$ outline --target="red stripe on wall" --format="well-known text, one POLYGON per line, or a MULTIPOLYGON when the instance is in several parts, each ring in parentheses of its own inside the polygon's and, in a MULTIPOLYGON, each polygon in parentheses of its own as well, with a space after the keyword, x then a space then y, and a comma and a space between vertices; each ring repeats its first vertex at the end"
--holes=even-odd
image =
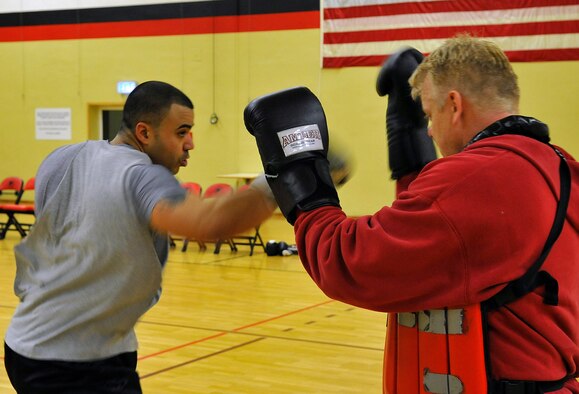
POLYGON ((166 19, 138 21, 91 23, 9 27, 0 28, 0 42, 76 39, 127 37, 222 33, 311 29, 320 27, 320 11, 305 11, 288 13, 192 18, 166 19))
POLYGON ((237 17, 241 25, 240 31, 248 32, 255 31, 297 30, 302 29, 320 29, 320 13, 317 9, 316 11, 310 11, 286 13, 274 14, 259 14, 248 16, 243 16, 237 17))
POLYGON ((519 36, 538 35, 579 33, 579 23, 576 21, 553 21, 549 22, 525 23, 497 25, 453 26, 422 27, 397 29, 327 33, 324 34, 324 44, 334 44, 387 41, 401 40, 446 38, 451 37, 459 33, 469 33, 475 36, 484 37, 519 36))
POLYGON ((0 28, 0 42, 6 42, 21 41, 22 39, 22 29, 19 27, 2 27, 4 28, 0 28))
MULTIPOLYGON (((546 49, 536 50, 514 51, 507 51, 505 52, 511 61, 516 62, 547 61, 555 61, 566 60, 570 61, 579 60, 579 48, 574 48, 570 49, 546 49)), ((335 68, 357 66, 364 66, 373 67, 381 65, 388 56, 386 55, 378 55, 374 56, 346 57, 327 57, 323 59, 323 68, 335 68)))
POLYGON ((479 1, 475 0, 463 1, 456 1, 438 1, 416 2, 359 6, 336 8, 328 8, 324 9, 324 19, 341 19, 408 14, 440 13, 443 12, 470 12, 490 10, 500 10, 552 6, 577 5, 577 0, 512 0, 508 1, 500 0, 491 0, 479 1))

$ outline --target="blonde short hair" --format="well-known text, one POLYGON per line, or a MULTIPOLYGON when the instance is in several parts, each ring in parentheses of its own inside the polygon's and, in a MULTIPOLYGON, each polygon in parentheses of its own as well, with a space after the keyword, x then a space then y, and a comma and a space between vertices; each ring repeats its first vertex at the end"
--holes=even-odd
POLYGON ((431 75, 433 83, 433 89, 440 106, 444 105, 444 94, 451 90, 456 90, 470 99, 479 109, 490 110, 505 110, 517 113, 520 95, 517 76, 504 52, 495 43, 465 35, 459 35, 446 41, 443 45, 432 52, 419 66, 410 78, 410 84, 412 88, 412 95, 415 99, 420 96, 423 82, 427 75, 431 75))

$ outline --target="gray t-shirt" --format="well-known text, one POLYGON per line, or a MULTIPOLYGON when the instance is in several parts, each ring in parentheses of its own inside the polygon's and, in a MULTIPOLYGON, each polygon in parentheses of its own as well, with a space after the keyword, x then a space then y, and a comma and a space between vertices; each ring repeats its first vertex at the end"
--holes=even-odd
POLYGON ((135 322, 158 300, 161 284, 161 272, 168 255, 168 240, 166 235, 155 233, 149 226, 151 211, 159 200, 181 201, 186 193, 168 169, 152 163, 147 155, 125 145, 111 145, 106 141, 89 141, 85 143, 61 147, 45 159, 36 176, 35 202, 36 206, 36 223, 29 235, 15 248, 17 270, 14 289, 20 301, 6 334, 5 341, 14 351, 29 358, 83 361, 105 358, 138 349, 134 329, 135 322))

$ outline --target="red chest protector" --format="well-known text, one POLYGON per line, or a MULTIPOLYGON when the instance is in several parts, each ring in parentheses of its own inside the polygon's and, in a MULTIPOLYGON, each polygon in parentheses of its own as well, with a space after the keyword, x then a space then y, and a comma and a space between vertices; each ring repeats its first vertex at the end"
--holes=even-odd
MULTIPOLYGON (((558 283, 549 273, 540 270, 563 227, 570 195, 570 171, 564 156, 553 147, 561 159, 559 170, 561 182, 560 196, 554 222, 540 256, 522 277, 510 283, 496 295, 481 304, 471 305, 458 309, 441 309, 407 313, 389 314, 384 359, 384 392, 391 394, 440 393, 449 394, 536 394, 560 389, 569 377, 555 382, 509 381, 498 381, 491 379, 491 369, 487 336, 486 313, 524 296, 539 286, 545 286, 544 304, 556 306, 558 303, 558 283)), ((531 118, 512 116, 495 123, 475 137, 471 143, 487 137, 504 134, 521 134, 549 143, 548 130, 546 125, 531 118)))

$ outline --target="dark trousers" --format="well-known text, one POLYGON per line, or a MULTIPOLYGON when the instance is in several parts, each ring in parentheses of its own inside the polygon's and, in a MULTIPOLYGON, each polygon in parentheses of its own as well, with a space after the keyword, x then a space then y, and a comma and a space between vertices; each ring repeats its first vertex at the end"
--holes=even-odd
POLYGON ((142 394, 138 375, 136 371, 137 357, 137 352, 125 353, 106 359, 87 362, 73 362, 49 360, 36 360, 21 356, 4 344, 5 352, 5 367, 11 383, 19 394, 103 394, 107 393, 142 394))

